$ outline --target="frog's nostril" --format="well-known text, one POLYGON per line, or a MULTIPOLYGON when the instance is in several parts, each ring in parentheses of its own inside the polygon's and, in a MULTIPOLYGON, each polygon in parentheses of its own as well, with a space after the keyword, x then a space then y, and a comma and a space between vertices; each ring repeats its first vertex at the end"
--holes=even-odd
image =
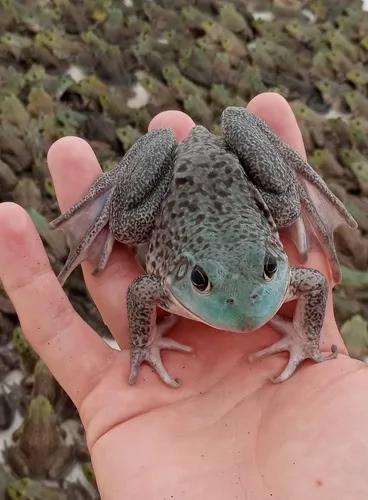
POLYGON ((258 293, 253 293, 250 297, 251 300, 256 300, 258 297, 258 293))
POLYGON ((227 304, 231 304, 231 305, 235 303, 233 302, 235 302, 233 298, 228 298, 226 301, 227 304))

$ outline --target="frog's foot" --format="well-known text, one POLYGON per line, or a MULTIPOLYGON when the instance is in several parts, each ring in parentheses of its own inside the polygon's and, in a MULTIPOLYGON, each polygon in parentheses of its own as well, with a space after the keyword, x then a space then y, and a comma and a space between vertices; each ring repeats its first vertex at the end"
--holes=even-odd
POLYGON ((59 282, 63 285, 73 270, 85 260, 89 259, 94 262, 97 262, 92 273, 94 275, 103 270, 105 267, 112 251, 114 242, 115 241, 110 230, 104 227, 107 223, 107 218, 105 219, 102 217, 96 221, 96 225, 93 226, 76 245, 72 247, 65 264, 58 276, 59 282))
POLYGON ((280 383, 290 378, 300 364, 307 359, 311 359, 318 363, 337 358, 337 347, 334 345, 331 346, 331 353, 327 354, 321 352, 319 348, 319 339, 310 339, 302 333, 297 332, 292 322, 285 320, 278 316, 276 316, 269 322, 276 330, 284 335, 282 338, 270 346, 255 353, 249 356, 249 360, 259 359, 278 352, 288 351, 290 355, 288 363, 286 367, 279 376, 270 378, 273 383, 280 383))
POLYGON ((177 380, 171 377, 164 366, 161 357, 161 349, 170 349, 185 352, 191 352, 192 348, 191 347, 180 343, 170 338, 163 337, 163 335, 177 323, 178 318, 174 316, 168 316, 157 325, 155 333, 150 344, 143 347, 139 347, 135 346, 131 348, 131 370, 129 378, 129 384, 134 385, 137 379, 140 366, 145 360, 156 372, 164 383, 174 388, 178 388, 180 384, 177 380))
POLYGON ((110 230, 107 235, 102 249, 99 255, 99 257, 96 265, 92 273, 94 275, 95 275, 102 271, 106 266, 112 251, 115 239, 113 235, 110 230))

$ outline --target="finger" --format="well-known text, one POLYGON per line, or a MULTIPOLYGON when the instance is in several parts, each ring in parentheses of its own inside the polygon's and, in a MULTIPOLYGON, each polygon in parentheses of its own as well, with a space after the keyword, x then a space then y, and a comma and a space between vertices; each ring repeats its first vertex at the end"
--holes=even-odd
POLYGON ((12 203, 2 203, 0 207, 0 241, 4 243, 0 247, 0 279, 17 312, 24 334, 34 349, 42 358, 78 407, 89 392, 96 384, 101 374, 105 372, 111 361, 113 352, 104 342, 77 314, 72 307, 53 273, 38 234, 26 212, 20 207, 12 203))
MULTIPOLYGON (((271 128, 278 134, 280 138, 306 158, 306 155, 301 132, 298 126, 294 113, 286 100, 278 94, 269 92, 258 95, 248 104, 248 109, 259 116, 266 121, 271 128)), ((336 344, 340 352, 346 353, 346 349, 337 328, 333 311, 332 289, 330 284, 324 329, 325 333, 323 340, 323 344, 327 349, 332 344, 336 344)), ((304 264, 311 268, 317 269, 327 277, 331 276, 329 264, 319 245, 312 247, 308 257, 308 261, 304 264)), ((300 265, 300 258, 295 247, 291 242, 283 241, 290 260, 291 265, 300 265)), ((290 307, 285 307, 282 312, 290 312, 290 307)))
POLYGON ((274 131, 282 140, 297 151, 305 158, 306 156, 302 135, 293 111, 287 101, 279 94, 271 92, 265 92, 254 97, 247 106, 247 109, 261 117, 274 131))
POLYGON ((150 123, 148 129, 153 130, 159 128, 172 128, 178 141, 180 141, 185 138, 189 134, 191 130, 195 125, 194 121, 185 113, 181 111, 173 110, 169 110, 160 113, 153 118, 150 123))

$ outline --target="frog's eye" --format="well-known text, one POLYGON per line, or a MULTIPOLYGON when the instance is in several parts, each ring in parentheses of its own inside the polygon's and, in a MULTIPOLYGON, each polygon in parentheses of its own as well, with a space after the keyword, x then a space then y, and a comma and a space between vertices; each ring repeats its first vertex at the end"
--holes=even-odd
POLYGON ((196 265, 193 269, 191 275, 191 281, 194 288, 198 291, 202 293, 204 293, 209 292, 211 288, 211 284, 207 275, 203 269, 200 266, 196 265))
POLYGON ((275 256, 270 253, 267 252, 265 256, 264 265, 264 272, 263 276, 266 282, 267 281, 271 281, 276 272, 277 268, 277 260, 275 256))

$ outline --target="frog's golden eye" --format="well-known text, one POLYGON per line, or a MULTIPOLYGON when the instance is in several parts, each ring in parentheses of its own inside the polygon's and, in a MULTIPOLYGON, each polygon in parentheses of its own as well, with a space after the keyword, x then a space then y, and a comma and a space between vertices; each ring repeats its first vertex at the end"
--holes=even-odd
POLYGON ((193 269, 191 275, 191 281, 194 288, 198 291, 202 293, 208 293, 211 289, 211 284, 207 275, 203 269, 199 266, 197 264, 193 269))
POLYGON ((267 252, 265 256, 264 265, 264 271, 263 276, 266 281, 271 281, 275 274, 277 269, 277 260, 275 256, 270 253, 267 252))

